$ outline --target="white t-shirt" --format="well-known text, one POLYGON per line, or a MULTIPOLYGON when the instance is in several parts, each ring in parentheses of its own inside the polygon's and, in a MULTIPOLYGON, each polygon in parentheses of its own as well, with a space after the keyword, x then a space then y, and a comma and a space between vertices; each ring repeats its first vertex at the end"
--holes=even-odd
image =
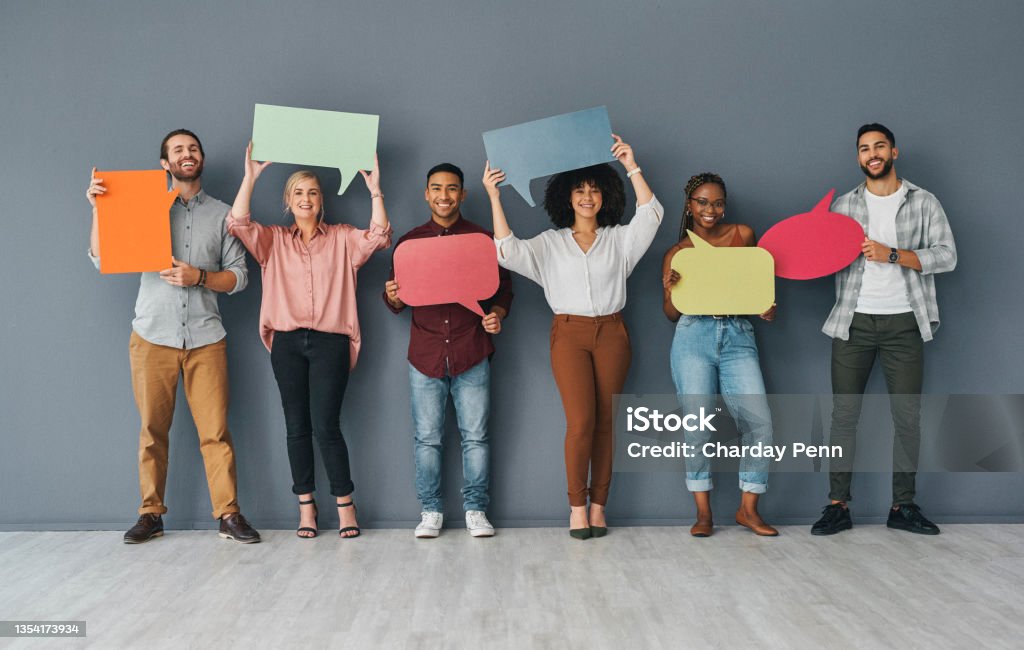
MULTIPOLYGON (((913 311, 908 298, 901 265, 886 262, 866 261, 859 295, 855 311, 867 314, 897 314, 913 311)), ((868 210, 868 238, 893 248, 898 248, 896 225, 896 214, 907 192, 906 185, 901 183, 900 189, 887 196, 876 196, 865 188, 864 195, 868 210)))

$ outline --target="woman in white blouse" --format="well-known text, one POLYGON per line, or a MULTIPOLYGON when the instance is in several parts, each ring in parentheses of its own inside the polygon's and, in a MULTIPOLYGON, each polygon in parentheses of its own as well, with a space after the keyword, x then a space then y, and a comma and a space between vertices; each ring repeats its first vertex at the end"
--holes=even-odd
POLYGON ((498 184, 506 178, 502 170, 486 167, 483 181, 491 201, 494 233, 499 264, 540 284, 554 316, 551 332, 551 361, 566 417, 565 457, 570 508, 570 534, 579 540, 606 535, 605 509, 612 472, 613 449, 612 428, 612 396, 622 390, 631 360, 630 340, 620 311, 625 307, 627 279, 652 242, 664 212, 643 177, 630 146, 615 135, 611 152, 625 168, 637 198, 637 212, 628 225, 619 225, 626 205, 623 181, 611 166, 605 164, 558 174, 550 179, 545 194, 544 206, 555 226, 528 240, 519 239, 510 231, 501 202, 498 184))

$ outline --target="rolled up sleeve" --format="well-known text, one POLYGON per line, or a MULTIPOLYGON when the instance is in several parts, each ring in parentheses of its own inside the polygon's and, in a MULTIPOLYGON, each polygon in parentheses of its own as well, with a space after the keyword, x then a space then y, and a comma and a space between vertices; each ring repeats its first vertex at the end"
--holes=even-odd
POLYGON ((353 252, 351 256, 352 267, 357 269, 364 265, 375 252, 390 247, 393 229, 389 225, 386 229, 374 223, 369 229, 362 229, 350 228, 346 234, 348 245, 353 252))
POLYGON ((664 209, 656 197, 652 197, 650 201, 645 204, 637 206, 637 211, 629 223, 621 228, 624 238, 628 272, 632 272, 652 243, 662 220, 664 209))
POLYGON ((546 256, 546 248, 543 234, 528 240, 522 240, 515 236, 514 231, 505 237, 500 239, 495 236, 494 241, 496 246, 498 263, 501 267, 517 273, 541 285, 541 274, 540 270, 544 263, 546 256))
POLYGON ((230 233, 230 224, 226 221, 224 225, 224 229, 222 241, 221 268, 234 274, 236 281, 234 286, 226 295, 233 295, 247 288, 248 279, 248 270, 245 257, 245 248, 240 240, 230 233))
POLYGON ((934 200, 929 211, 926 227, 926 247, 912 251, 917 255, 921 265, 921 274, 932 274, 952 271, 957 263, 957 253, 954 238, 945 213, 938 201, 934 200))

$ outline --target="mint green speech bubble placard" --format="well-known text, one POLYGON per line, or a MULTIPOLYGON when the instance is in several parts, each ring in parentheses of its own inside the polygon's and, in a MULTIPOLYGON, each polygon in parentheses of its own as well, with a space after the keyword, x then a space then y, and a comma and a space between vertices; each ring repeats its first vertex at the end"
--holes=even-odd
POLYGON ((251 158, 253 160, 338 168, 341 177, 338 195, 342 194, 359 170, 373 169, 378 135, 379 116, 375 115, 255 104, 252 136, 253 146, 251 158))

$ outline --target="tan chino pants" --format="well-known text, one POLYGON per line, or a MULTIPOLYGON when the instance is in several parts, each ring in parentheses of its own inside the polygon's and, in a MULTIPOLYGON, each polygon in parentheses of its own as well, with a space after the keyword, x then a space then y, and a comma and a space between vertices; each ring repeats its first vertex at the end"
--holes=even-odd
POLYGON ((167 512, 164 502, 168 460, 169 435, 174 409, 179 376, 183 377, 185 394, 197 429, 206 472, 214 518, 238 511, 235 467, 231 436, 227 426, 227 412, 229 393, 225 339, 212 344, 188 350, 152 344, 133 332, 129 346, 133 389, 141 420, 139 451, 139 477, 142 502, 138 514, 162 514, 167 512))

